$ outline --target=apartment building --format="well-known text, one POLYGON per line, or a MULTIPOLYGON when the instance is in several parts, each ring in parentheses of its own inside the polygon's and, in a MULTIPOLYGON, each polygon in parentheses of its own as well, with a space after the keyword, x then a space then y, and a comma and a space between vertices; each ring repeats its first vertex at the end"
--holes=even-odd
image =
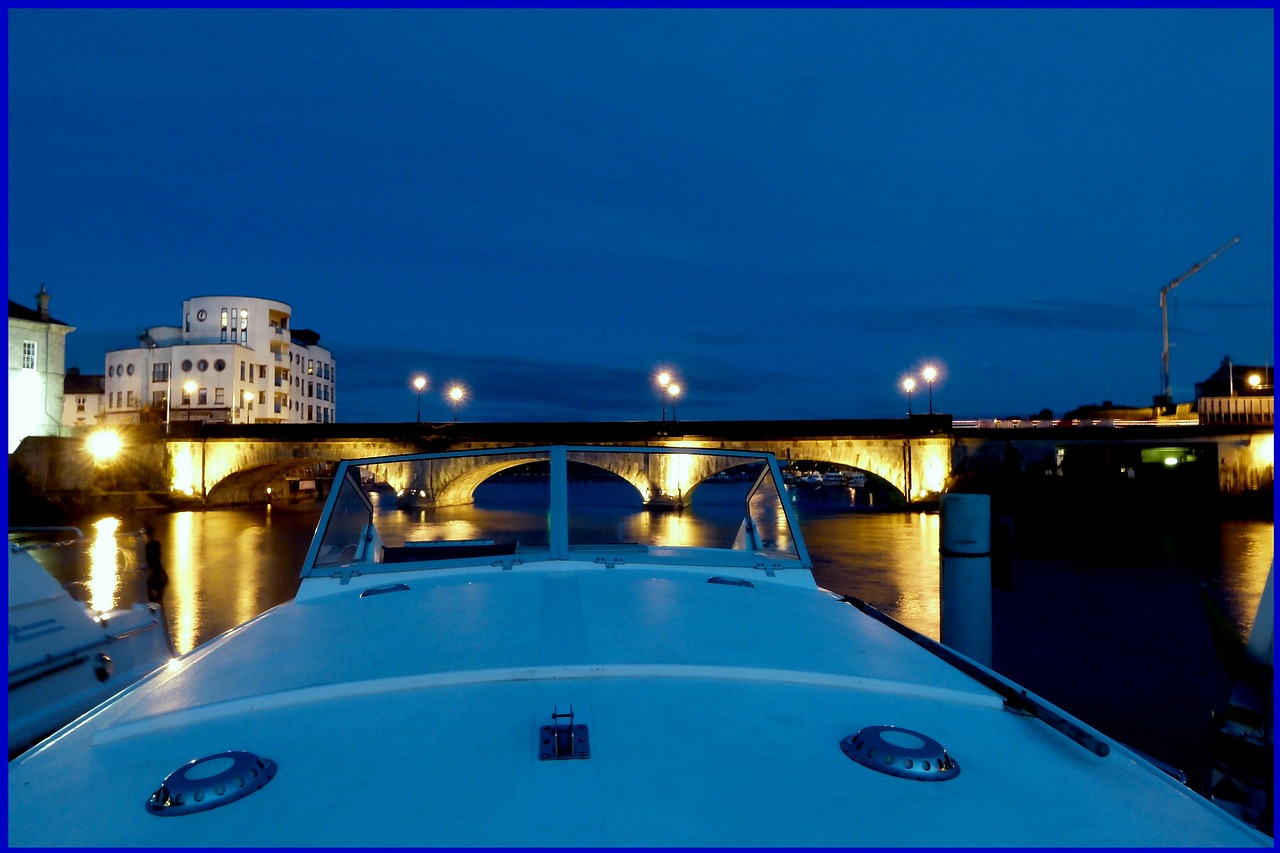
POLYGON ((109 423, 137 423, 193 420, 232 423, 336 423, 336 366, 331 353, 319 345, 320 336, 312 330, 292 328, 292 307, 276 300, 242 296, 199 296, 183 301, 181 326, 153 326, 139 336, 140 346, 106 353, 105 421, 109 423))

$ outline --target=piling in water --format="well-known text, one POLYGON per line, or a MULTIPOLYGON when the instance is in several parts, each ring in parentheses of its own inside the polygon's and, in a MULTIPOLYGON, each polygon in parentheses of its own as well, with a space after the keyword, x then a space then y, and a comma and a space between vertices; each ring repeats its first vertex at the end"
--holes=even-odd
POLYGON ((942 496, 940 507, 941 528, 940 553, 941 643, 990 668, 992 662, 992 588, 990 499, 989 495, 956 493, 942 496))

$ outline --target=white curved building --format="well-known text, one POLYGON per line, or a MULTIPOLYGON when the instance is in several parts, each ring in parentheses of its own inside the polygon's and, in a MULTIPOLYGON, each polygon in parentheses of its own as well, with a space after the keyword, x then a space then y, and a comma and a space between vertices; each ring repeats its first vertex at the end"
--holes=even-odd
POLYGON ((106 421, 113 424, 194 420, 236 423, 330 423, 336 421, 336 370, 331 352, 318 345, 320 335, 307 329, 292 329, 290 305, 275 300, 242 296, 200 296, 183 301, 183 325, 150 327, 140 336, 141 346, 106 353, 106 421))

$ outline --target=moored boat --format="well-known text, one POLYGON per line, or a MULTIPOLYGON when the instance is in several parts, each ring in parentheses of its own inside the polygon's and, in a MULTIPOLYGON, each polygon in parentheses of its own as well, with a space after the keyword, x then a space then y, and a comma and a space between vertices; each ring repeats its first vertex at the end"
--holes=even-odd
POLYGON ((87 602, 75 598, 33 555, 61 549, 83 552, 91 546, 78 528, 11 529, 9 546, 8 745, 10 758, 175 657, 160 605, 146 602, 136 535, 110 536, 106 544, 106 559, 122 558, 127 601, 112 600, 102 610, 93 610, 87 602))
POLYGON ((16 846, 1271 846, 1271 841, 1121 744, 971 660, 903 627, 864 603, 819 589, 776 460, 768 454, 686 448, 554 446, 343 461, 303 565, 298 596, 191 652, 10 763, 9 843, 16 846), (461 501, 488 477, 530 462, 546 462, 545 511, 518 534, 463 528, 374 504, 360 484, 362 470, 374 464, 402 483, 430 464, 443 500, 461 501), (572 462, 610 471, 646 496, 662 492, 697 497, 699 484, 726 470, 752 475, 721 479, 715 499, 725 510, 698 521, 714 548, 682 545, 683 516, 610 515, 574 494, 567 471, 572 462))

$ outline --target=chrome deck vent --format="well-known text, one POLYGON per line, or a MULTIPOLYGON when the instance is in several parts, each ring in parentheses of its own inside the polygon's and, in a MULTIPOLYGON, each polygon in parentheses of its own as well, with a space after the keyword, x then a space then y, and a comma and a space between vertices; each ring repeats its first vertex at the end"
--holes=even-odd
POLYGON ((228 751, 193 760, 167 776, 161 786, 147 801, 146 808, 149 813, 158 816, 179 816, 213 809, 243 798, 265 786, 275 775, 278 768, 275 762, 245 751, 228 751))
POLYGON ((939 742, 921 733, 892 726, 868 726, 841 740, 841 750, 852 760, 870 769, 893 776, 921 781, 945 781, 956 777, 960 771, 959 765, 939 742))

